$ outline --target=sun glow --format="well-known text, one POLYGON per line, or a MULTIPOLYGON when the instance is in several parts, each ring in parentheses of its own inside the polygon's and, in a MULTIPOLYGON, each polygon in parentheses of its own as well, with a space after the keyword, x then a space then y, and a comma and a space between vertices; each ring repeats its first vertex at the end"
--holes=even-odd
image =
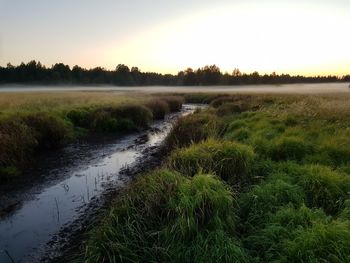
POLYGON ((310 75, 321 74, 345 74, 350 68, 350 36, 346 33, 350 25, 350 21, 346 13, 339 10, 333 10, 311 7, 303 6, 303 10, 297 6, 264 6, 259 8, 249 5, 236 5, 202 11, 162 25, 125 40, 117 45, 112 44, 108 47, 104 47, 102 55, 111 67, 115 65, 116 61, 140 66, 142 70, 151 70, 166 73, 174 73, 189 66, 195 68, 210 64, 217 64, 222 70, 231 72, 233 68, 237 67, 246 72, 258 71, 262 73, 281 72, 310 75))

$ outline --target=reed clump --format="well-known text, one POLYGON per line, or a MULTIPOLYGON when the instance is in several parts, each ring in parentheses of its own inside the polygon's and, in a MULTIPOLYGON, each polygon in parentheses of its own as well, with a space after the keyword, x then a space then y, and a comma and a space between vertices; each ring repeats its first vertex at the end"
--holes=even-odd
MULTIPOLYGON (((179 96, 165 96, 161 98, 155 97, 147 101, 139 99, 139 104, 134 103, 137 99, 124 98, 120 100, 116 97, 112 95, 103 97, 98 93, 96 93, 96 100, 100 104, 93 104, 91 94, 87 97, 82 93, 80 98, 72 94, 67 94, 63 95, 59 94, 55 96, 39 94, 25 95, 14 102, 16 106, 9 106, 0 116, 0 182, 7 181, 18 176, 21 170, 25 168, 35 154, 40 151, 47 150, 51 150, 61 146, 75 138, 93 133, 105 133, 122 134, 137 131, 147 128, 153 120, 163 118, 171 111, 178 111, 182 108, 183 98, 179 96), (55 100, 65 99, 72 103, 73 107, 62 101, 63 106, 57 105, 55 100), (115 98, 115 103, 112 103, 111 97, 115 98), (85 98, 86 105, 84 101, 81 97, 85 98), (51 102, 52 108, 48 107, 51 102)), ((6 96, 14 97, 10 94, 6 96)))

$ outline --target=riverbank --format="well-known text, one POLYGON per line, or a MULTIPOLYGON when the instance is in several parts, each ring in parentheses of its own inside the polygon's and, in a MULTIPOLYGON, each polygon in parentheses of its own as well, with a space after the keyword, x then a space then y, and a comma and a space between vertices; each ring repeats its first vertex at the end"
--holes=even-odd
POLYGON ((211 107, 179 120, 167 140, 167 148, 170 152, 162 167, 135 180, 114 203, 102 222, 91 229, 79 256, 73 262, 278 262, 348 262, 350 253, 350 219, 349 215, 350 171, 350 109, 349 96, 340 95, 316 96, 262 96, 242 95, 218 97, 192 96, 193 100, 209 100, 211 107))
POLYGON ((32 94, 2 94, 0 101, 0 149, 0 183, 8 183, 24 174, 23 172, 31 163, 37 154, 59 148, 64 145, 77 139, 95 134, 109 134, 120 135, 142 130, 148 127, 152 121, 162 119, 168 112, 180 111, 183 101, 182 97, 170 96, 136 96, 107 93, 66 93, 52 94, 48 93, 42 94, 38 93, 32 94))
POLYGON ((159 164, 162 159, 162 155, 159 151, 160 146, 170 130, 174 120, 180 116, 193 112, 197 106, 185 104, 179 112, 168 114, 165 119, 153 122, 150 127, 144 131, 134 133, 117 138, 103 136, 94 142, 74 143, 43 158, 43 164, 33 171, 29 171, 27 177, 31 176, 31 172, 37 172, 36 178, 41 177, 41 180, 31 180, 31 183, 22 186, 18 184, 14 192, 6 192, 0 196, 1 207, 7 203, 16 203, 12 210, 0 217, 0 261, 11 262, 4 252, 6 250, 16 261, 29 262, 48 261, 61 253, 61 249, 74 247, 80 239, 80 234, 84 229, 98 220, 107 207, 112 196, 116 196, 121 189, 130 182, 137 171, 145 171, 159 164))

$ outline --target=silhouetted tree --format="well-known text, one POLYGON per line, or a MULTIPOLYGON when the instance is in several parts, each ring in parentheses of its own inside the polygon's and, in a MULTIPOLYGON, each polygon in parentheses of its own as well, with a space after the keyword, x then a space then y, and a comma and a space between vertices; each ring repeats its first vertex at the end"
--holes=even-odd
POLYGON ((116 68, 114 75, 114 82, 116 85, 127 86, 133 85, 133 81, 129 67, 123 64, 119 64, 116 68))
POLYGON ((184 71, 183 78, 183 85, 187 86, 191 86, 198 85, 197 78, 195 73, 192 68, 188 68, 184 71))
POLYGON ((70 82, 71 80, 71 71, 69 66, 62 63, 57 63, 51 68, 51 72, 53 81, 58 82, 70 82))
POLYGON ((323 76, 307 77, 298 75, 294 76, 287 74, 280 74, 275 73, 260 75, 257 71, 249 74, 243 73, 236 67, 231 74, 226 73, 222 74, 219 68, 215 65, 207 66, 194 70, 191 68, 181 71, 177 75, 165 74, 166 75, 152 72, 142 72, 136 67, 132 67, 131 70, 125 64, 120 64, 112 71, 99 67, 87 70, 76 65, 72 69, 67 65, 60 63, 55 64, 51 68, 47 68, 40 63, 33 60, 26 64, 22 63, 16 67, 9 63, 4 67, 0 67, 0 83, 63 83, 86 84, 112 84, 125 86, 138 85, 221 85, 258 84, 275 84, 298 83, 316 83, 337 82, 341 81, 346 82, 350 82, 350 74, 339 78, 335 76, 323 76))
POLYGON ((205 85, 213 85, 218 84, 220 83, 220 79, 222 75, 219 68, 215 65, 210 65, 212 66, 206 66, 201 70, 202 80, 202 84, 205 85))

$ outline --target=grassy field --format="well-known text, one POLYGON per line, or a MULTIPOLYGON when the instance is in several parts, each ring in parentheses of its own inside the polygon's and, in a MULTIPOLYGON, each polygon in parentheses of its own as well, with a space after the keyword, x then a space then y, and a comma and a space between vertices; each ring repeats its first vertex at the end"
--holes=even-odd
POLYGON ((106 133, 121 134, 135 131, 146 128, 154 119, 163 119, 166 113, 177 111, 181 108, 183 101, 182 97, 170 96, 155 96, 142 94, 105 92, 53 92, 41 93, 29 92, 27 93, 1 93, 0 99, 0 183, 10 181, 19 176, 32 160, 36 153, 57 148, 79 137, 86 136, 93 133, 106 133))
POLYGON ((1 93, 0 100, 0 110, 1 114, 17 112, 49 111, 64 111, 75 107, 87 107, 99 105, 118 105, 122 103, 126 103, 142 101, 150 97, 150 95, 133 93, 113 92, 108 92, 76 91, 63 91, 59 92, 29 92, 1 93))
POLYGON ((170 154, 162 167, 138 178, 113 205, 103 221, 91 230, 82 250, 82 255, 73 261, 80 262, 331 262, 335 263, 350 262, 350 95, 250 95, 222 96, 199 94, 186 94, 187 101, 206 102, 211 104, 210 108, 179 120, 165 142, 170 154))

